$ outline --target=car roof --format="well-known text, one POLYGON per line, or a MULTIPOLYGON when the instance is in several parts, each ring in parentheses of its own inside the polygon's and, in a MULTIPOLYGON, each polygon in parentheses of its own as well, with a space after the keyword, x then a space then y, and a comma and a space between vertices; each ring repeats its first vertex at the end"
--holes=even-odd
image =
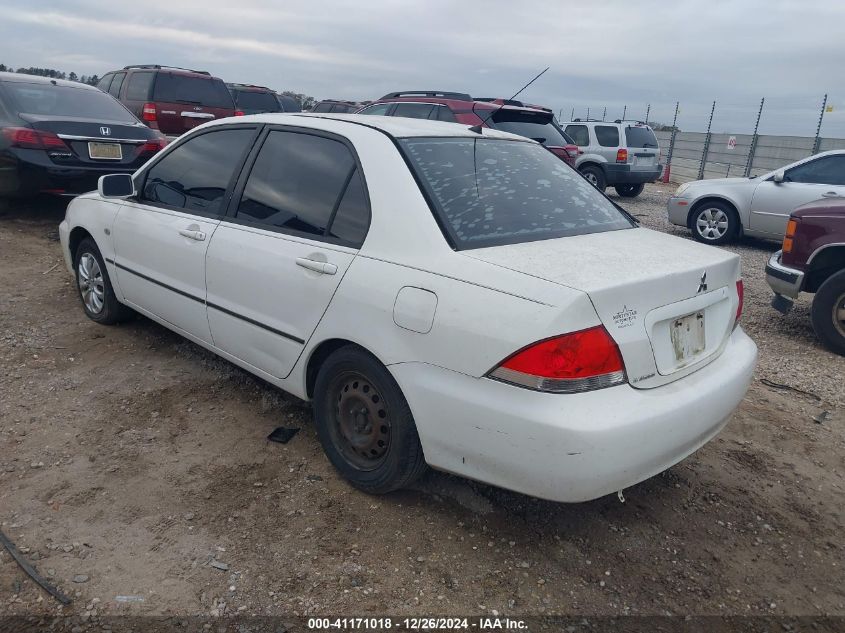
POLYGON ((0 81, 7 82, 22 83, 47 84, 70 87, 81 89, 100 91, 96 87, 76 81, 65 80, 33 75, 18 73, 0 72, 0 81))
POLYGON ((296 125, 318 129, 330 126, 335 129, 337 122, 358 126, 363 126, 375 129, 396 138, 421 137, 455 137, 488 138, 534 142, 521 136, 484 127, 482 135, 471 131, 469 125, 421 119, 367 115, 330 113, 263 113, 239 117, 236 122, 231 119, 223 119, 205 125, 214 125, 220 123, 242 123, 251 122, 270 124, 290 124, 295 116, 296 125))

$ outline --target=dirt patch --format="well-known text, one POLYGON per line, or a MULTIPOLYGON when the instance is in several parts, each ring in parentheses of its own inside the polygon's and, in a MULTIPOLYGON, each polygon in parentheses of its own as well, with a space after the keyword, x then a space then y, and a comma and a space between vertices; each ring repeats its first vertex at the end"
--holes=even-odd
MULTIPOLYGON (((457 613, 562 614, 845 614, 843 559, 844 360, 822 349, 811 332, 805 300, 785 319, 770 309, 761 265, 776 245, 751 241, 732 248, 744 258, 747 309, 742 323, 761 348, 761 361, 753 387, 725 431, 698 453, 659 476, 625 491, 624 505, 614 496, 575 506, 550 503, 432 472, 418 488, 378 498, 354 491, 336 476, 319 448, 307 407, 144 318, 116 327, 100 327, 85 318, 63 263, 54 232, 63 208, 41 200, 0 219, 0 437, 0 519, 3 531, 25 551, 39 570, 76 600, 63 611, 25 576, 6 553, 0 553, 0 613, 287 614, 453 614, 457 613), (266 435, 279 424, 303 427, 287 446, 268 442, 266 435), (821 400, 761 385, 760 377, 815 393, 821 400)), ((650 185, 639 199, 620 201, 648 225, 682 235, 665 224, 666 187, 650 185)))

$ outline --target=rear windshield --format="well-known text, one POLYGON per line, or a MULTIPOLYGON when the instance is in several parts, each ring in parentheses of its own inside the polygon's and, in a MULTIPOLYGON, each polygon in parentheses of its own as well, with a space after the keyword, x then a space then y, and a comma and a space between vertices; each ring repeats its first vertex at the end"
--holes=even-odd
POLYGON ((563 146, 569 144, 574 144, 553 121, 551 115, 546 116, 531 114, 522 114, 511 111, 501 110, 492 116, 492 120, 487 123, 497 129, 535 140, 546 146, 563 146))
POLYGON ((627 127, 625 131, 628 147, 640 148, 644 148, 648 147, 657 148, 658 146, 657 140, 652 130, 648 127, 627 127))
POLYGON ((255 91, 235 90, 234 95, 238 108, 248 114, 254 114, 264 112, 278 112, 282 111, 278 101, 273 93, 255 91))
POLYGON ((154 101, 163 102, 171 102, 193 104, 208 107, 234 109, 234 104, 231 96, 223 81, 219 79, 164 73, 159 73, 155 83, 154 96, 154 101))
POLYGON ((79 117, 127 123, 134 123, 138 120, 124 107, 111 96, 98 90, 48 84, 36 84, 16 82, 6 82, 2 85, 11 96, 13 104, 19 113, 38 115, 79 117))
POLYGON ((398 141, 434 206, 442 227, 459 250, 540 240, 630 228, 634 226, 612 203, 579 174, 541 146, 529 142, 468 138, 409 138, 398 141))

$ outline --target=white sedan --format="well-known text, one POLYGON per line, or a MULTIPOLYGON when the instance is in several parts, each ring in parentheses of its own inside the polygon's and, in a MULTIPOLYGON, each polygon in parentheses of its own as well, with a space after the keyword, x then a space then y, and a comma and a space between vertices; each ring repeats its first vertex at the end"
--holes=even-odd
POLYGON ((407 485, 431 467, 543 498, 575 503, 615 492, 667 469, 715 437, 745 394, 756 359, 756 347, 738 325, 743 303, 738 256, 643 228, 564 163, 531 140, 497 131, 431 121, 348 115, 263 115, 210 122, 179 138, 132 176, 104 176, 97 191, 73 199, 59 230, 68 269, 75 275, 86 315, 97 322, 111 325, 135 310, 290 393, 313 402, 314 423, 327 456, 339 472, 361 490, 381 494, 407 485))
POLYGON ((696 239, 702 242, 717 245, 728 243, 742 234, 780 241, 783 237, 790 213, 798 206, 824 198, 845 198, 845 150, 834 150, 814 155, 763 175, 750 178, 729 178, 702 180, 682 184, 667 203, 669 222, 689 228, 696 239))

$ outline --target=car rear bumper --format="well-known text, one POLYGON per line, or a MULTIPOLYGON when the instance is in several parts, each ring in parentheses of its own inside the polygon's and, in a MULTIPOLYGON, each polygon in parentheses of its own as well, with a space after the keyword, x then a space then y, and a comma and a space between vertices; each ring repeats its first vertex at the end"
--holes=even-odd
POLYGON ((661 164, 647 170, 636 170, 632 169, 632 165, 624 164, 607 163, 604 165, 607 185, 624 184, 633 184, 648 183, 656 181, 661 175, 664 170, 661 164))
POLYGON ((19 196, 27 196, 42 193, 48 193, 71 196, 95 190, 100 176, 115 173, 134 173, 139 165, 135 164, 124 166, 108 164, 94 166, 60 165, 52 162, 42 150, 21 150, 5 165, 6 169, 0 175, 0 195, 19 196))
POLYGON ((791 299, 795 299, 800 293, 802 288, 804 277, 803 271, 785 266, 781 263, 781 259, 782 251, 777 251, 770 258, 765 268, 767 282, 776 295, 791 299))
POLYGON ((672 196, 667 200, 667 210, 669 222, 675 225, 688 227, 688 220, 691 207, 690 200, 682 197, 672 196))
POLYGON ((616 492, 648 478, 676 464, 713 438, 721 430, 746 393, 756 361, 756 345, 737 327, 721 356, 700 370, 665 386, 649 389, 635 389, 627 385, 579 394, 550 394, 531 391, 485 378, 475 378, 423 363, 407 363, 390 366, 412 409, 427 462, 433 467, 529 495, 561 502, 581 502, 616 492))

